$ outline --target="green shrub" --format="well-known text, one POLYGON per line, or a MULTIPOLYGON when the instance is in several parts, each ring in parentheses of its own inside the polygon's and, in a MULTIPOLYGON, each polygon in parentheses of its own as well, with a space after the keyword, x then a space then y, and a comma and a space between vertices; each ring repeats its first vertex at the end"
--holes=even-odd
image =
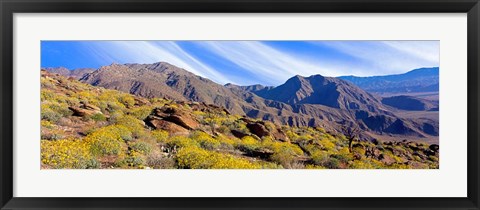
POLYGON ((98 114, 91 115, 93 116, 89 117, 95 121, 106 121, 106 117, 102 114, 100 113, 96 113, 98 114))
POLYGON ((149 154, 152 150, 152 146, 146 142, 138 141, 131 144, 131 147, 134 151, 139 152, 143 154, 149 154))
POLYGON ((41 118, 42 120, 46 120, 54 123, 58 122, 62 117, 62 115, 48 108, 43 108, 42 106, 41 113, 41 118))
POLYGON ((124 161, 128 166, 135 167, 142 167, 145 163, 146 162, 144 158, 140 153, 133 151, 131 151, 129 155, 124 159, 124 161))

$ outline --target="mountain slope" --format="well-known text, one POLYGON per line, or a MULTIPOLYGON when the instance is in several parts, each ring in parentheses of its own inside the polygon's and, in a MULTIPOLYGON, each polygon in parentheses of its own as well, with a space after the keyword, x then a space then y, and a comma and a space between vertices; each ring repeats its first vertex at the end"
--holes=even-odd
POLYGON ((351 84, 340 79, 329 77, 324 77, 320 75, 315 75, 308 77, 303 77, 298 75, 291 78, 281 85, 269 90, 254 92, 262 97, 269 99, 283 102, 291 105, 308 104, 318 104, 340 109, 345 110, 367 110, 371 112, 383 112, 386 110, 376 97, 351 84))
POLYGON ((386 97, 382 99, 382 103, 396 108, 398 109, 412 111, 438 111, 438 102, 423 99, 410 96, 407 96, 402 95, 398 96, 386 97))
POLYGON ((422 68, 413 70, 406 73, 402 74, 383 76, 362 77, 350 76, 342 76, 338 78, 351 82, 356 85, 365 90, 370 92, 383 93, 398 93, 421 92, 439 92, 439 67, 434 67, 432 68, 422 68))
POLYGON ((365 131, 364 138, 369 138, 368 131, 379 134, 386 133, 400 136, 399 139, 409 135, 414 139, 429 137, 423 130, 423 122, 415 122, 397 117, 381 104, 376 97, 347 82, 334 78, 323 77, 318 75, 305 78, 300 76, 293 77, 284 84, 278 87, 244 87, 233 85, 220 85, 210 80, 201 77, 167 63, 160 62, 152 64, 114 64, 102 67, 96 71, 86 75, 80 81, 94 85, 117 90, 149 98, 156 97, 163 97, 180 101, 190 100, 224 107, 231 113, 293 126, 301 126, 322 127, 327 130, 336 131, 347 125, 356 125, 365 131))

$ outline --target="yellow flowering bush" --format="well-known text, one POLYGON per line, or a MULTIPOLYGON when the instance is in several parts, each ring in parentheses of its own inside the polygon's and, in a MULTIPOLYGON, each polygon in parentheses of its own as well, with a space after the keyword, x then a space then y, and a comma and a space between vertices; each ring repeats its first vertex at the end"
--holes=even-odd
POLYGON ((168 140, 169 134, 167 131, 161 130, 154 130, 150 132, 152 133, 151 134, 158 143, 162 142, 166 142, 167 138, 168 140))
POLYGON ((303 151, 297 146, 296 145, 284 142, 273 142, 267 147, 274 151, 274 153, 271 157, 272 160, 284 166, 285 167, 290 168, 294 162, 296 157, 303 155, 303 151))
POLYGON ((317 142, 321 147, 323 150, 330 151, 334 151, 336 146, 334 143, 327 138, 325 138, 318 141, 317 142))
POLYGON ((79 169, 92 168, 98 167, 98 164, 91 154, 90 151, 90 145, 84 141, 73 139, 66 139, 62 140, 51 141, 45 140, 41 140, 41 159, 42 163, 49 166, 53 168, 75 168, 79 169))
POLYGON ((205 149, 212 150, 217 149, 221 146, 221 142, 218 140, 212 137, 208 134, 204 132, 200 132, 198 131, 192 134, 190 138, 194 140, 199 143, 200 146, 205 149))
POLYGON ((177 148, 190 147, 198 147, 199 145, 199 143, 192 139, 187 137, 181 136, 175 136, 173 137, 168 139, 167 142, 166 141, 168 147, 172 148, 177 147, 177 148))
POLYGON ((142 106, 140 107, 136 107, 131 109, 130 112, 131 115, 140 120, 143 120, 148 117, 148 115, 152 112, 153 108, 154 107, 148 106, 142 106))
POLYGON ((312 160, 315 165, 319 165, 321 166, 326 165, 327 161, 328 163, 329 156, 328 152, 321 150, 316 150, 309 153, 311 153, 310 157, 311 155, 312 160))
POLYGON ((254 138, 250 136, 246 136, 242 138, 241 141, 237 142, 235 146, 238 149, 247 152, 253 151, 258 149, 262 146, 261 143, 254 138))
POLYGON ((42 128, 49 128, 49 129, 54 127, 54 124, 49 121, 45 120, 41 120, 41 124, 42 128))
POLYGON ((124 115, 124 116, 119 117, 116 122, 117 125, 121 125, 126 127, 135 137, 142 137, 145 135, 143 123, 141 120, 139 120, 133 116, 128 115, 124 115))
POLYGON ((261 168, 261 165, 255 164, 245 159, 235 157, 231 155, 215 152, 209 151, 196 147, 188 147, 180 149, 176 155, 176 159, 177 163, 180 168, 197 169, 252 169, 261 168))
POLYGON ((117 154, 121 153, 123 148, 125 144, 123 140, 128 133, 128 130, 126 130, 121 126, 108 126, 99 129, 91 133, 85 137, 85 141, 91 145, 91 150, 93 154, 98 155, 108 155, 117 154))

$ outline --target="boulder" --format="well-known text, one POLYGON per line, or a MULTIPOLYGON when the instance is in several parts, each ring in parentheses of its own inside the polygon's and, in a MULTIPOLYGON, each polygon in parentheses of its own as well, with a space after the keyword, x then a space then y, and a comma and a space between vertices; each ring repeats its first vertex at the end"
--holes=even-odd
POLYGON ((189 130, 183 127, 171 122, 163 120, 163 119, 156 117, 148 117, 145 121, 147 125, 156 129, 159 129, 164 130, 170 133, 170 134, 183 135, 187 135, 189 134, 189 130))
POLYGON ((435 144, 431 144, 429 147, 429 149, 430 149, 435 152, 438 152, 439 150, 439 145, 435 144))
POLYGON ((252 133, 256 135, 261 138, 265 136, 269 136, 270 134, 267 128, 263 125, 255 122, 256 123, 248 123, 246 126, 249 130, 252 133))
POLYGON ((232 135, 236 137, 241 139, 242 138, 246 136, 248 136, 250 135, 241 131, 237 130, 233 129, 235 130, 231 130, 232 135))
POLYGON ((87 103, 86 103, 81 106, 81 107, 88 110, 99 111, 100 113, 101 109, 100 108, 94 105, 87 103))
POLYGON ((387 165, 391 165, 396 162, 396 160, 389 156, 383 155, 384 154, 380 154, 378 158, 381 162, 387 165))
POLYGON ((134 99, 135 104, 134 102, 135 107, 136 106, 141 106, 145 105, 150 104, 150 101, 144 98, 136 97, 134 99))
POLYGON ((273 138, 279 141, 286 142, 290 142, 290 139, 288 137, 281 129, 277 128, 272 134, 273 138))
POLYGON ((259 148, 259 149, 251 151, 249 151, 245 154, 248 156, 261 158, 259 159, 267 159, 271 157, 274 153, 273 151, 265 148, 259 148))
POLYGON ((379 158, 381 154, 380 150, 375 147, 367 147, 365 150, 365 156, 368 157, 373 157, 379 159, 379 158))
POLYGON ((195 117, 188 113, 173 107, 165 107, 165 106, 161 108, 156 108, 153 112, 154 117, 158 117, 161 119, 175 124, 189 130, 197 129, 200 125, 196 120, 195 117))
POLYGON ((103 113, 97 110, 91 110, 85 109, 78 107, 68 107, 73 113, 74 116, 84 117, 87 116, 92 116, 96 114, 101 114, 103 113))
POLYGON ((190 116, 191 115, 171 115, 163 118, 163 120, 171 122, 190 130, 191 130, 195 129, 199 127, 199 123, 190 116))

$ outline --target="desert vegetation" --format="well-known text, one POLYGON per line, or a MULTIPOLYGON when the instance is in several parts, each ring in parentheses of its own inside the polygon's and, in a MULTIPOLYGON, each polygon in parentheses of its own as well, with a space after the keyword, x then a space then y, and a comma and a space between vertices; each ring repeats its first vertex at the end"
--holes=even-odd
POLYGON ((41 86, 41 169, 93 169, 98 168, 129 169, 385 169, 426 169, 439 167, 439 145, 407 141, 388 142, 380 140, 362 141, 350 130, 326 130, 321 127, 293 127, 232 114, 224 108, 214 105, 195 102, 170 100, 165 98, 144 98, 119 91, 106 89, 86 84, 54 74, 42 70, 41 86))

